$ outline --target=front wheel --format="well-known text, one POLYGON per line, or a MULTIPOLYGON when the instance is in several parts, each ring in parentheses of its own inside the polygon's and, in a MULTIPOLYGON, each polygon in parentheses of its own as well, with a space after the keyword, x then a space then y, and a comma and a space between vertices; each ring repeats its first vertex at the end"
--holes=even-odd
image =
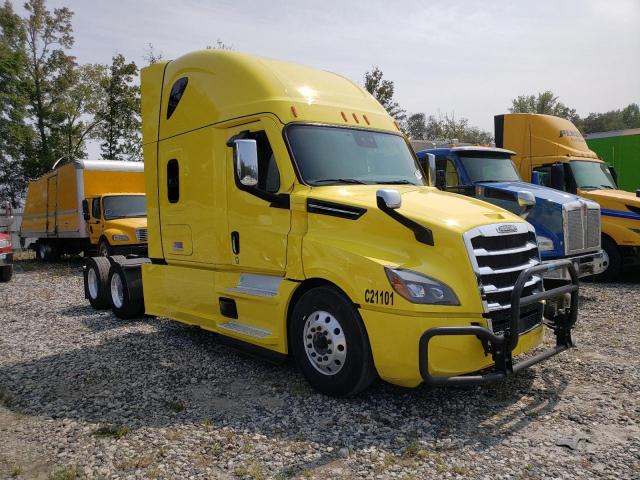
POLYGON ((111 247, 106 239, 104 239, 104 238, 100 240, 98 247, 98 256, 107 257, 111 255, 111 247))
POLYGON ((0 267, 0 282, 8 282, 11 280, 13 273, 13 265, 9 265, 7 266, 0 267))
POLYGON ((602 247, 608 258, 608 264, 605 270, 600 275, 595 276, 595 280, 601 282, 611 282, 616 281, 621 274, 623 262, 621 253, 616 243, 607 237, 602 236, 602 247))
POLYGON ((359 314, 352 302, 336 289, 329 287, 316 287, 303 294, 293 309, 290 325, 289 343, 296 363, 308 381, 316 390, 331 396, 348 396, 357 394, 367 388, 375 378, 376 374, 367 334, 359 314))

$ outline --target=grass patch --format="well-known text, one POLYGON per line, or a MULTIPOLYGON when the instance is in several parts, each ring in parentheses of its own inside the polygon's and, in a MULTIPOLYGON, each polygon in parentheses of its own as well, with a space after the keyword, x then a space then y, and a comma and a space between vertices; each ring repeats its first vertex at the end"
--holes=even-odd
POLYGON ((468 472, 468 468, 464 466, 454 465, 451 469, 452 472, 457 474, 460 475, 466 475, 468 472))
POLYGON ((183 411, 186 407, 184 403, 182 401, 178 400, 168 400, 170 401, 165 401, 165 405, 167 408, 175 413, 179 413, 183 411))
POLYGON ((0 386, 0 405, 1 405, 7 408, 11 408, 14 404, 13 398, 12 397, 8 390, 4 387, 0 386))
POLYGON ((21 475, 23 471, 21 466, 17 465, 14 465, 10 470, 9 474, 11 478, 15 478, 21 475))
POLYGON ((75 480, 79 478, 79 472, 77 466, 68 466, 57 469, 48 476, 48 480, 75 480))
POLYGON ((259 464, 253 461, 250 461, 241 466, 237 467, 234 472, 235 475, 253 480, 265 480, 266 476, 263 467, 259 464))
POLYGON ((122 470, 134 470, 145 469, 151 465, 154 461, 154 457, 148 456, 137 456, 128 458, 117 464, 117 467, 122 470))
POLYGON ((103 438, 110 438, 119 439, 126 435, 130 431, 126 426, 116 425, 104 425, 95 430, 93 434, 98 437, 103 438))

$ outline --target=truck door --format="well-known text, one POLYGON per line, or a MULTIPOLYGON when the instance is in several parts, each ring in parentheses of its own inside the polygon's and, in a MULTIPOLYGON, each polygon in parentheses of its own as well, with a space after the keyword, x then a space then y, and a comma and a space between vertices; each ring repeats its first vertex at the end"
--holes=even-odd
MULTIPOLYGON (((240 189, 235 180, 235 167, 233 147, 227 149, 227 219, 230 236, 228 246, 232 264, 242 271, 279 275, 284 274, 286 266, 287 236, 290 229, 290 210, 275 205, 254 193, 240 189)), ((281 193, 280 170, 278 164, 285 159, 276 159, 272 146, 273 142, 282 140, 278 130, 272 120, 265 120, 234 128, 228 130, 228 139, 244 131, 243 138, 256 139, 258 150, 258 183, 255 188, 273 194, 281 193)))
POLYGON ((95 197, 97 198, 88 199, 90 212, 90 220, 88 221, 89 227, 89 231, 90 241, 92 245, 97 245, 103 230, 103 225, 101 221, 102 216, 101 197, 95 197))
POLYGON ((47 183, 47 219, 46 226, 47 234, 54 235, 57 231, 57 175, 48 178, 47 183))

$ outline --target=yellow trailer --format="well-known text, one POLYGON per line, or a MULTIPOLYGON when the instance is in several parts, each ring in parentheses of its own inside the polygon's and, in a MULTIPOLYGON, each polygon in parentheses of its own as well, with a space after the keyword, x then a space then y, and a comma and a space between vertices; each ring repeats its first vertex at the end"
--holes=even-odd
POLYGON ((31 245, 40 259, 52 259, 63 253, 98 252, 103 255, 115 253, 135 253, 146 254, 146 203, 144 197, 144 168, 142 163, 104 160, 79 160, 62 166, 29 183, 20 235, 23 245, 29 240, 36 240, 31 245))
POLYGON ((572 284, 543 292, 542 272, 567 266, 567 261, 541 265, 533 227, 521 218, 492 204, 436 189, 424 175, 410 145, 381 105, 361 87, 339 75, 298 65, 231 52, 213 51, 193 52, 173 61, 157 63, 142 70, 142 121, 149 228, 149 258, 124 260, 112 257, 89 259, 85 266, 85 294, 95 308, 111 307, 116 315, 125 319, 145 312, 196 325, 277 359, 292 355, 311 385, 329 395, 350 395, 365 389, 377 375, 392 383, 413 387, 424 381, 433 385, 468 385, 498 380, 571 347, 570 331, 577 315, 577 275, 571 264, 572 284), (568 294, 572 299, 566 314, 551 320, 558 346, 514 363, 511 358, 538 346, 543 339, 542 300, 568 294), (466 375, 490 367, 489 373, 466 375))

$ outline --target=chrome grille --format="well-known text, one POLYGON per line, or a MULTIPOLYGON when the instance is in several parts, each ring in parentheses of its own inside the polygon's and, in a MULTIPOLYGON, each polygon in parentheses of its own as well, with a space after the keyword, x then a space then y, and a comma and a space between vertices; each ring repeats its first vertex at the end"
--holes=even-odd
POLYGON ((563 205, 563 226, 565 241, 565 254, 570 255, 579 253, 589 250, 600 248, 600 209, 599 205, 593 202, 582 199, 563 205))
MULTIPOLYGON (((464 235, 471 262, 479 282, 479 288, 485 308, 490 318, 494 316, 492 312, 503 312, 511 307, 511 294, 518 277, 522 271, 540 263, 540 259, 535 234, 529 224, 506 224, 513 232, 500 234, 500 230, 505 224, 496 224, 479 227, 468 232, 464 235)), ((535 274, 527 282, 523 291, 523 297, 531 294, 542 290, 542 278, 535 274)), ((531 315, 533 311, 540 310, 535 304, 531 309, 523 309, 522 316, 531 315)))
POLYGON ((136 237, 138 241, 143 242, 147 242, 148 240, 148 230, 145 228, 139 228, 141 229, 136 229, 136 237))

